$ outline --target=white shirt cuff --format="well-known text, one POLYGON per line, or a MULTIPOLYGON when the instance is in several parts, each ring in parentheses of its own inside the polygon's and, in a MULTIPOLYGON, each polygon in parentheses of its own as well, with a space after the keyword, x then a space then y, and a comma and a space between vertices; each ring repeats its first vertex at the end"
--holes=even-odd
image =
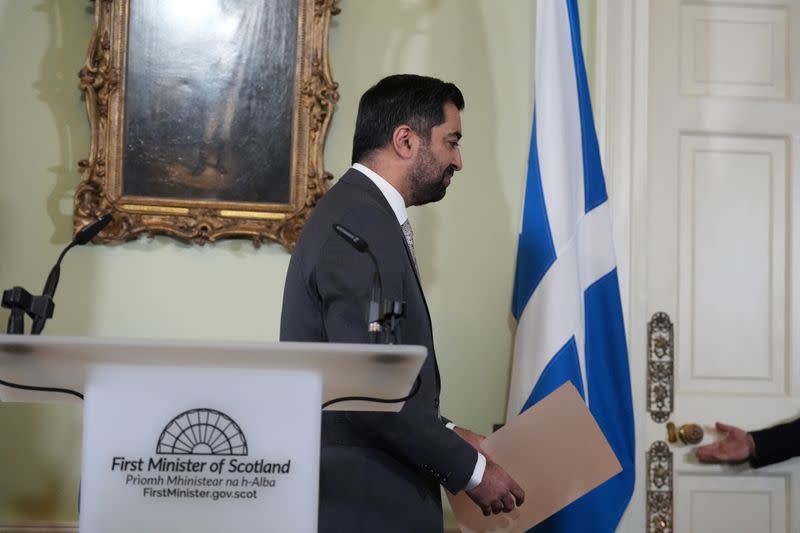
POLYGON ((472 475, 464 490, 470 490, 478 486, 482 481, 486 466, 486 459, 484 455, 479 452, 478 453, 477 461, 472 475))
MULTIPOLYGON (((486 457, 478 451, 476 464, 471 477, 464 490, 470 490, 478 486, 482 481, 486 466, 486 457)), ((456 424, 452 422, 448 422, 445 428, 452 430, 456 427, 456 424)))

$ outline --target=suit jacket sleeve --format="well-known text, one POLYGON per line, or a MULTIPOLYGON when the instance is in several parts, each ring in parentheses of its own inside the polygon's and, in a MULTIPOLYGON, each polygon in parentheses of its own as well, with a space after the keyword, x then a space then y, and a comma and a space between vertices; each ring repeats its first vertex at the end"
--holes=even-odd
POLYGON ((755 445, 755 456, 749 461, 753 467, 757 468, 780 462, 791 458, 800 455, 800 418, 791 422, 758 431, 751 432, 755 445))
MULTIPOLYGON (((398 455, 434 477, 451 492, 455 493, 467 485, 477 461, 477 452, 454 432, 446 427, 433 407, 426 408, 417 397, 408 400, 402 411, 396 414, 378 413, 353 413, 348 415, 354 425, 380 442, 394 454, 398 455)), ((341 238, 332 233, 322 247, 320 255, 309 273, 309 292, 315 293, 319 299, 325 333, 329 342, 368 343, 365 303, 369 301, 372 279, 372 263, 366 255, 357 252, 341 238)), ((370 245, 381 269, 384 298, 402 298, 402 271, 406 260, 403 245, 392 238, 398 230, 395 220, 371 216, 369 209, 351 213, 341 222, 364 237, 370 245)), ((400 338, 403 343, 403 320, 400 324, 400 338)))

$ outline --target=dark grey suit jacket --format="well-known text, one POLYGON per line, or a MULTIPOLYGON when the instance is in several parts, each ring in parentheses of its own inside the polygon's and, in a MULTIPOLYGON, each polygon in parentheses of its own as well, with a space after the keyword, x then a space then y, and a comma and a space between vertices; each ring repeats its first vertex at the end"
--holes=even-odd
POLYGON ((464 489, 478 460, 475 450, 446 426, 439 414, 440 381, 435 355, 430 315, 397 218, 380 190, 366 176, 351 168, 319 202, 301 233, 290 263, 285 284, 280 336, 283 341, 364 343, 368 341, 366 316, 373 276, 373 266, 368 256, 357 252, 332 229, 332 223, 340 223, 366 240, 377 259, 382 277, 384 298, 406 301, 406 316, 399 324, 399 340, 402 344, 423 345, 429 353, 420 372, 420 388, 399 413, 323 412, 320 486, 320 531, 375 532, 422 532, 442 530, 439 483, 452 492, 464 489))

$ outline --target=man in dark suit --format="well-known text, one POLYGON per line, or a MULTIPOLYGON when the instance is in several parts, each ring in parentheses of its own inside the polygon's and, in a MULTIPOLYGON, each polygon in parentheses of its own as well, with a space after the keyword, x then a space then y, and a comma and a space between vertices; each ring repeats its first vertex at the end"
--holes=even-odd
POLYGON ((418 391, 398 413, 323 412, 322 425, 319 531, 376 532, 423 532, 442 531, 440 484, 453 493, 465 490, 485 514, 510 511, 524 500, 524 492, 500 466, 478 450, 482 436, 454 425, 439 415, 440 381, 428 308, 420 284, 406 207, 442 200, 454 173, 462 167, 459 145, 463 97, 457 86, 433 78, 411 75, 394 75, 380 81, 361 97, 353 142, 352 166, 320 201, 302 231, 290 262, 285 286, 281 324, 281 341, 368 343, 367 310, 373 278, 373 263, 332 230, 333 223, 341 224, 365 240, 378 261, 385 299, 406 301, 405 317, 398 323, 398 343, 426 346, 428 354, 420 372, 418 391))
POLYGON ((800 418, 791 422, 752 432, 747 432, 737 427, 717 422, 716 426, 718 431, 725 435, 721 440, 698 448, 695 453, 700 461, 715 463, 719 462, 734 463, 749 461, 754 468, 758 468, 787 460, 800 454, 800 418))

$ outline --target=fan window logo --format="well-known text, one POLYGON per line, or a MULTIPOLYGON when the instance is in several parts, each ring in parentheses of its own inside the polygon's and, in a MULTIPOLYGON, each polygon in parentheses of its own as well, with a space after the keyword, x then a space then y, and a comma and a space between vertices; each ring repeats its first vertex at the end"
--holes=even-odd
POLYGON ((204 408, 187 410, 176 416, 166 425, 159 438, 156 449, 156 453, 162 455, 213 455, 244 456, 248 454, 248 445, 244 434, 239 426, 232 418, 218 410, 204 408))

